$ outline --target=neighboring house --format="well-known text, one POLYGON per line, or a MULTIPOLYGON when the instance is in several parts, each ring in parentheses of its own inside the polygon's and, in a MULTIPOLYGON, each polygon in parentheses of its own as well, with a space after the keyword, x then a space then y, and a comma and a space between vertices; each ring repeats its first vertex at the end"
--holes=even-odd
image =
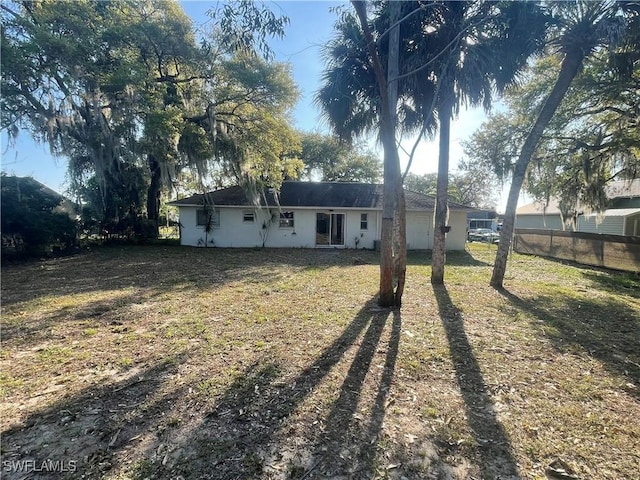
POLYGON ((583 232, 619 235, 640 236, 640 178, 632 181, 616 181, 607 186, 605 191, 609 200, 608 208, 601 212, 584 212, 579 214, 576 220, 575 229, 570 225, 563 225, 557 199, 551 199, 548 205, 535 202, 516 209, 516 228, 527 228, 561 230, 572 230, 583 232))
MULTIPOLYGON (((235 186, 205 194, 199 194, 169 203, 179 209, 182 245, 212 245, 220 247, 279 247, 312 248, 332 247, 341 248, 376 248, 381 237, 382 185, 339 182, 300 182, 286 181, 276 196, 273 189, 266 190, 260 201, 259 207, 249 200, 241 187, 235 186), (205 197, 211 208, 205 209, 205 197)), ((409 249, 431 249, 433 245, 433 222, 434 198, 406 190, 407 240, 409 249)), ((466 214, 471 208, 462 205, 449 203, 451 231, 447 235, 447 249, 452 250, 464 250, 466 237, 466 214)))

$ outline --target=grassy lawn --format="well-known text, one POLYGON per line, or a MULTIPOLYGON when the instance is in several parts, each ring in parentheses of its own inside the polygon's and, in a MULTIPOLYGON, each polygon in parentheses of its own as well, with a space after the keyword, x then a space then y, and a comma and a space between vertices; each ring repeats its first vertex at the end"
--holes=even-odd
POLYGON ((27 478, 184 479, 378 478, 507 479, 526 478, 639 479, 640 465, 640 281, 638 277, 517 255, 511 257, 503 293, 488 287, 495 246, 471 244, 470 252, 449 255, 445 287, 432 288, 428 254, 411 254, 404 305, 400 311, 380 310, 375 303, 379 271, 375 252, 326 250, 235 250, 158 247, 103 248, 77 256, 9 266, 2 268, 2 349, 0 367, 3 478, 22 478, 33 465, 42 470, 27 478))

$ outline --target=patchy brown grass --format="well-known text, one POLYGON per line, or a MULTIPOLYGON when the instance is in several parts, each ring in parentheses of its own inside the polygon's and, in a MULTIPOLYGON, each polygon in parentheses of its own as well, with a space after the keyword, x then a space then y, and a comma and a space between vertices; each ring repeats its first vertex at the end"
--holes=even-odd
POLYGON ((0 374, 3 478, 23 478, 28 468, 34 478, 142 479, 146 478, 225 479, 397 478, 420 479, 562 478, 605 479, 640 478, 640 281, 637 277, 516 255, 510 260, 505 292, 488 287, 495 247, 474 244, 470 253, 449 254, 445 287, 432 288, 427 254, 411 254, 405 302, 401 311, 380 310, 375 303, 378 277, 377 256, 374 252, 325 250, 230 250, 169 247, 107 248, 78 256, 7 267, 2 270, 2 349, 0 374))

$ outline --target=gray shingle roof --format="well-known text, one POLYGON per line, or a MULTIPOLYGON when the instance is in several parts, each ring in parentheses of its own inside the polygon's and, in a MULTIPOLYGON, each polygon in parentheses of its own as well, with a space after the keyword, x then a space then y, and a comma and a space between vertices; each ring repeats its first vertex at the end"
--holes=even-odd
MULTIPOLYGON (((357 208, 362 209, 382 209, 383 185, 343 182, 307 182, 287 181, 282 184, 279 195, 279 203, 281 207, 357 208)), ((253 206, 240 186, 234 186, 211 192, 207 194, 209 201, 218 206, 253 206)), ((411 191, 405 190, 407 210, 433 210, 435 201, 433 197, 411 191)), ((175 206, 203 206, 204 194, 197 194, 180 200, 169 203, 175 206)), ((266 195, 269 206, 278 205, 271 190, 267 191, 266 195)), ((449 208, 453 210, 473 210, 469 207, 449 202, 449 208)), ((264 206, 264 198, 260 202, 264 206)))

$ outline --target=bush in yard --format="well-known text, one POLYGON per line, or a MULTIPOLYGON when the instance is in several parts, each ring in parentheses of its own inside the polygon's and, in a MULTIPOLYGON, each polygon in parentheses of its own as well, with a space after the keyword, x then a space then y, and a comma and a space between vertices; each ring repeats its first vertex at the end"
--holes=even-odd
POLYGON ((73 217, 73 205, 62 196, 30 177, 19 177, 2 175, 1 182, 1 202, 2 254, 15 253, 25 255, 40 255, 59 249, 66 249, 76 244, 77 224, 73 217))

